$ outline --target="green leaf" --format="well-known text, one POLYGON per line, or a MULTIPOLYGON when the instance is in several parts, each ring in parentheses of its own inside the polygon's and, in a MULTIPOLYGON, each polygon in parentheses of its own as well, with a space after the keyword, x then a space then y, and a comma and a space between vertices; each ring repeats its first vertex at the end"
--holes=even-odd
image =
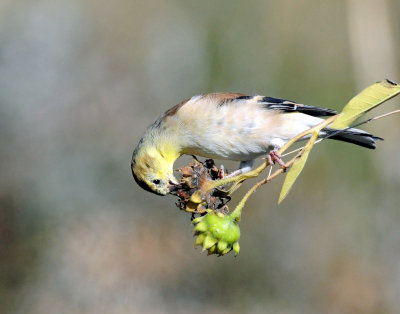
POLYGON ((366 88, 360 93, 351 99, 331 126, 332 128, 341 129, 347 127, 354 121, 365 113, 400 93, 400 85, 399 85, 388 80, 378 82, 366 88))
POLYGON ((297 178, 300 174, 303 169, 306 162, 309 154, 319 134, 319 130, 315 130, 307 144, 299 155, 294 162, 286 176, 285 180, 282 187, 278 203, 279 205, 283 201, 289 192, 297 178))

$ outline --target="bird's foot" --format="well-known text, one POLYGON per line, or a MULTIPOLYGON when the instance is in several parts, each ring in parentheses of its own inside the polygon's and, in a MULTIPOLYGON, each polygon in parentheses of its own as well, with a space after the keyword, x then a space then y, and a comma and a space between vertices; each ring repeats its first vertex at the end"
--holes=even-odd
POLYGON ((282 160, 280 155, 276 149, 273 149, 267 156, 267 160, 270 165, 271 163, 271 165, 276 163, 282 168, 284 172, 286 171, 287 167, 284 161, 282 160))

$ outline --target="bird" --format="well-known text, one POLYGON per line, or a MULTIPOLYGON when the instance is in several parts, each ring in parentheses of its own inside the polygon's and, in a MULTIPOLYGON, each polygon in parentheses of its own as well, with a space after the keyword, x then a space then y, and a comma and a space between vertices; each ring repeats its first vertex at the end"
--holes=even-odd
MULTIPOLYGON (((173 174, 173 164, 180 156, 185 154, 217 159, 239 161, 239 172, 244 173, 251 170, 255 159, 260 156, 265 155, 274 157, 273 161, 282 162, 276 151, 292 138, 304 131, 324 121, 323 117, 328 117, 338 113, 334 110, 298 103, 285 99, 256 95, 248 95, 240 93, 221 92, 194 96, 186 99, 169 109, 147 128, 133 152, 131 163, 132 174, 139 186, 148 191, 163 196, 169 194, 179 183, 173 174)), ((371 149, 376 149, 376 141, 383 139, 358 129, 352 128, 344 129, 340 132, 331 128, 323 128, 319 134, 319 138, 328 138, 354 144, 371 149)))

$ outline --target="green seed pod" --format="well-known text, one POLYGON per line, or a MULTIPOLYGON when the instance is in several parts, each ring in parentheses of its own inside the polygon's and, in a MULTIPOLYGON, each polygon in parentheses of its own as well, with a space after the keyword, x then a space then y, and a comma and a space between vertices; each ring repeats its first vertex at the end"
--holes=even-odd
POLYGON ((232 250, 232 247, 229 247, 227 248, 220 253, 222 255, 224 255, 228 253, 232 250))
POLYGON ((203 232, 201 235, 200 233, 196 239, 195 243, 195 247, 203 244, 204 240, 206 237, 206 236, 203 232))
POLYGON ((240 247, 239 242, 235 242, 233 245, 233 249, 236 254, 237 255, 238 255, 240 251, 240 247))
POLYGON ((193 225, 194 224, 197 224, 201 221, 203 217, 198 217, 192 220, 193 225))
POLYGON ((217 252, 217 245, 213 245, 212 247, 208 249, 207 257, 208 256, 214 254, 218 253, 217 252))
POLYGON ((195 232, 206 232, 208 228, 208 226, 206 222, 204 221, 199 222, 194 228, 195 232))
POLYGON ((220 240, 218 243, 218 251, 221 252, 225 250, 228 246, 228 243, 224 241, 220 240))
POLYGON ((196 218, 192 221, 195 226, 195 235, 198 236, 195 242, 195 246, 199 245, 203 245, 203 251, 208 249, 208 255, 213 254, 225 255, 233 249, 238 255, 239 251, 239 246, 238 241, 240 237, 240 229, 236 220, 229 215, 225 215, 222 213, 216 213, 211 211, 204 216, 196 218))
POLYGON ((204 240, 203 245, 203 249, 208 249, 212 246, 217 243, 217 239, 216 239, 210 235, 207 235, 204 240))

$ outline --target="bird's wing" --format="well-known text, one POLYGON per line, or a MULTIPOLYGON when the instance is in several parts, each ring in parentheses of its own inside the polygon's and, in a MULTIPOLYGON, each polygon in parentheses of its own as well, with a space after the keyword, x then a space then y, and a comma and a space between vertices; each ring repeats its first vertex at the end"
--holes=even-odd
POLYGON ((247 95, 239 93, 211 93, 208 94, 192 97, 192 99, 209 102, 219 107, 227 105, 234 105, 254 103, 258 103, 264 108, 271 111, 278 111, 286 113, 290 113, 297 112, 316 117, 325 116, 331 116, 337 114, 336 110, 301 104, 289 100, 271 97, 256 95, 247 95))
POLYGON ((276 110, 284 112, 297 112, 317 117, 324 116, 332 116, 338 113, 334 110, 307 105, 296 103, 288 100, 277 98, 262 96, 255 96, 260 104, 269 110, 276 110))
POLYGON ((290 113, 297 112, 316 117, 325 116, 331 116, 337 114, 335 110, 302 104, 287 100, 278 98, 256 95, 247 95, 239 93, 234 93, 227 92, 223 93, 213 93, 196 96, 189 98, 167 111, 164 116, 173 115, 184 105, 188 102, 195 102, 206 103, 218 107, 229 105, 244 105, 252 103, 257 103, 267 110, 274 111, 278 111, 286 113, 290 113))

